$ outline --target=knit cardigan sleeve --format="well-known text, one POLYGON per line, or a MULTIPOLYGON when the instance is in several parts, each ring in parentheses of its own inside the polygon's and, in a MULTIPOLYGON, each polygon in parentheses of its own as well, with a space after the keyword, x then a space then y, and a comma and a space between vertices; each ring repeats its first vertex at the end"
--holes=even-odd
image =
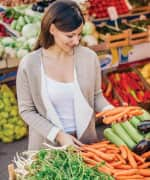
POLYGON ((52 124, 49 120, 42 116, 36 109, 35 105, 33 101, 31 90, 29 84, 29 80, 27 75, 26 68, 24 68, 24 64, 22 63, 20 63, 20 65, 18 69, 17 76, 16 84, 17 90, 17 96, 18 100, 19 112, 24 121, 39 134, 45 138, 46 138, 52 142, 54 142, 56 135, 60 129, 52 124))

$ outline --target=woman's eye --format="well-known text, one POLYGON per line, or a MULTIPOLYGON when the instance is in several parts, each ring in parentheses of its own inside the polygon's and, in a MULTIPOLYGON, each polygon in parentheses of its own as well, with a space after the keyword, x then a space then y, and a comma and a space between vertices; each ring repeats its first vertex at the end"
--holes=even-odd
POLYGON ((71 35, 67 35, 68 38, 73 38, 73 36, 71 35))

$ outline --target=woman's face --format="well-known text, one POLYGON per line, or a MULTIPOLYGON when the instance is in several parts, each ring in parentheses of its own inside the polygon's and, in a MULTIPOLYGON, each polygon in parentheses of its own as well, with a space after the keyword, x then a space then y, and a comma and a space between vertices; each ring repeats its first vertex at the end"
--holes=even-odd
POLYGON ((51 34, 54 36, 55 44, 60 48, 67 53, 70 53, 68 52, 72 51, 73 48, 78 45, 80 40, 83 26, 83 24, 82 24, 76 29, 70 32, 63 32, 57 29, 55 25, 53 24, 52 23, 50 30, 51 34))

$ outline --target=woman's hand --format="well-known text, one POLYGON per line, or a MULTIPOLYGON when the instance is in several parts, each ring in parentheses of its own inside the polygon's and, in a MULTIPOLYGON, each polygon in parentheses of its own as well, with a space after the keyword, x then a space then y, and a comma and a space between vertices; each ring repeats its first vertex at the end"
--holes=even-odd
POLYGON ((76 147, 77 148, 78 148, 83 145, 82 143, 73 136, 64 132, 60 131, 57 135, 55 140, 56 140, 57 143, 62 146, 67 145, 72 145, 76 147))

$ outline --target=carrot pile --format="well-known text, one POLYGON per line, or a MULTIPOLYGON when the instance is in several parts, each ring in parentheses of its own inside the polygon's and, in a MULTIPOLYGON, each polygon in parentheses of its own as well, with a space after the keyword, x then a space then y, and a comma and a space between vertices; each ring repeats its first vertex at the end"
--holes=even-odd
POLYGON ((98 118, 102 117, 103 119, 103 123, 106 124, 110 124, 120 122, 124 122, 122 121, 126 120, 131 117, 134 116, 142 115, 143 113, 143 111, 141 107, 135 106, 119 106, 121 107, 116 107, 112 109, 106 110, 96 114, 96 118, 98 118))
POLYGON ((81 147, 81 155, 86 164, 90 166, 91 167, 97 166, 98 170, 113 176, 116 180, 150 180, 150 162, 145 162, 146 158, 150 156, 150 151, 140 156, 131 151, 128 147, 123 145, 119 147, 115 145, 110 143, 110 142, 105 140, 101 142, 89 145, 85 145, 81 147))

